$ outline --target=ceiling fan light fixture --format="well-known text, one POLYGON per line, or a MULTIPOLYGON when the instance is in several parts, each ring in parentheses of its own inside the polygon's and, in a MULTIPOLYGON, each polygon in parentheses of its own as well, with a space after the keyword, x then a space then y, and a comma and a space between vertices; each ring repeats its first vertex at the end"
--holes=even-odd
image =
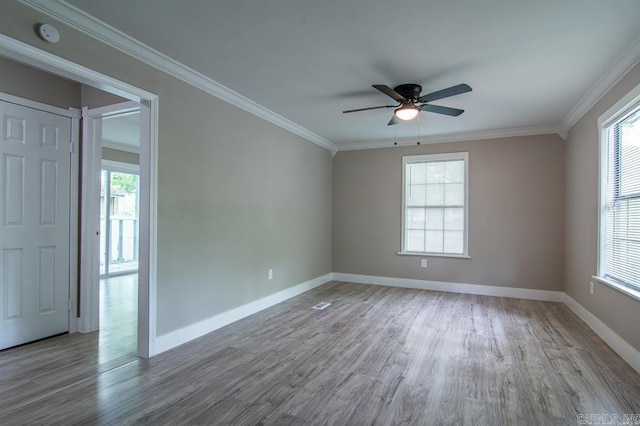
POLYGON ((394 113, 399 119, 407 121, 413 119, 418 115, 419 111, 415 106, 409 103, 406 103, 394 111, 394 113))

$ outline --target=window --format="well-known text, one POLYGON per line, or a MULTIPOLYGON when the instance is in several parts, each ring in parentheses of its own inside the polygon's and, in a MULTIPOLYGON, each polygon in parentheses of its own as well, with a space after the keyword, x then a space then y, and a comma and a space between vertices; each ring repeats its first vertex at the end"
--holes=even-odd
POLYGON ((640 290, 640 103, 636 102, 631 108, 626 108, 620 113, 615 115, 601 126, 601 164, 600 251, 599 277, 611 282, 640 290))
POLYGON ((468 153, 459 153, 407 156, 403 157, 403 217, 402 254, 435 255, 457 257, 468 257, 467 225, 468 221, 468 153))

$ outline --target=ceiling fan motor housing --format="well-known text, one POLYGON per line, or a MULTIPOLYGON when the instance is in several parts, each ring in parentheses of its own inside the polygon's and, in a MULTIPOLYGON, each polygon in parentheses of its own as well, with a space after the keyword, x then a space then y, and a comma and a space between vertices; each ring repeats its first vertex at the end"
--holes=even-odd
POLYGON ((415 84, 402 84, 394 88, 394 91, 401 95, 407 99, 415 102, 420 96, 422 89, 421 85, 415 84))

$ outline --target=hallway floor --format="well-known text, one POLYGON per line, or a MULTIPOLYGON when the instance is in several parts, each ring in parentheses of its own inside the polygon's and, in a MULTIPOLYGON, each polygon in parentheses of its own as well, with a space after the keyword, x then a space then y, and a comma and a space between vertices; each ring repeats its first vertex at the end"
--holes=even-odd
POLYGON ((134 359, 137 351, 137 331, 138 277, 137 273, 121 276, 102 279, 100 283, 100 330, 98 334, 99 346, 99 361, 109 361, 123 357, 134 359))

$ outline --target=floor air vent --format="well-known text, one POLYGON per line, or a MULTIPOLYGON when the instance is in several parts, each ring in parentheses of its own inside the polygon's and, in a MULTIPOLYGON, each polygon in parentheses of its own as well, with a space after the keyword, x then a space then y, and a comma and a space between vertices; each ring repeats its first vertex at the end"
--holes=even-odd
POLYGON ((311 308, 318 310, 322 310, 330 305, 331 305, 331 303, 325 302, 321 302, 311 308))

